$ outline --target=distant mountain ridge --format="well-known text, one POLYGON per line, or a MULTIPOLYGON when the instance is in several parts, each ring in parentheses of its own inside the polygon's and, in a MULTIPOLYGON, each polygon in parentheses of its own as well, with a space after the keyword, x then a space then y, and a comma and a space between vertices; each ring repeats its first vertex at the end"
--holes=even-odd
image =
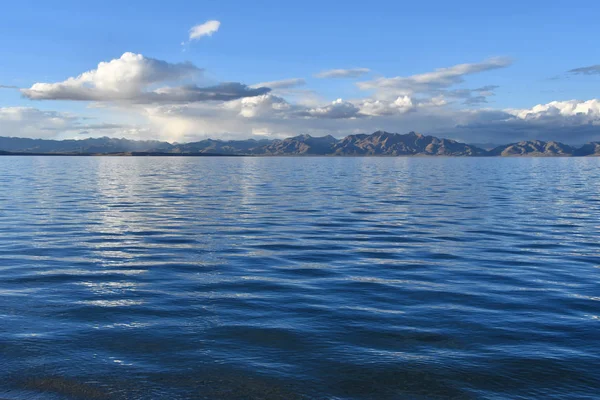
POLYGON ((283 155, 328 155, 332 153, 333 148, 339 141, 330 135, 322 137, 315 137, 305 134, 290 138, 279 140, 274 140, 269 144, 261 148, 256 148, 254 154, 283 155))
POLYGON ((559 156, 600 156, 600 142, 592 142, 578 148, 558 142, 533 140, 499 146, 488 151, 479 147, 449 139, 439 138, 413 132, 402 134, 378 131, 371 134, 354 134, 338 140, 332 136, 314 137, 306 134, 284 139, 273 139, 223 140, 207 139, 196 142, 184 143, 171 143, 152 140, 134 140, 103 137, 78 140, 51 140, 10 137, 0 137, 0 155, 15 154, 42 154, 101 155, 105 154, 128 155, 242 155, 265 156, 304 156, 308 155, 329 156, 501 156, 505 157, 526 156, 546 157, 559 156))
POLYGON ((486 151, 477 147, 447 139, 441 139, 431 136, 426 136, 413 132, 404 135, 382 131, 378 131, 370 135, 365 134, 348 136, 336 143, 333 148, 333 154, 338 155, 384 155, 393 156, 426 155, 465 156, 476 156, 485 155, 486 151))
POLYGON ((570 146, 557 142, 552 141, 548 142, 535 140, 533 141, 524 141, 516 143, 497 147, 489 151, 489 156, 569 156, 573 156, 577 150, 570 146))
POLYGON ((35 139, 11 137, 0 137, 0 150, 9 152, 28 153, 85 153, 92 154, 97 153, 101 154, 112 153, 140 151, 146 151, 150 149, 157 151, 171 151, 173 145, 167 142, 163 142, 151 140, 145 141, 141 141, 103 137, 101 138, 91 138, 79 140, 57 140, 35 139))

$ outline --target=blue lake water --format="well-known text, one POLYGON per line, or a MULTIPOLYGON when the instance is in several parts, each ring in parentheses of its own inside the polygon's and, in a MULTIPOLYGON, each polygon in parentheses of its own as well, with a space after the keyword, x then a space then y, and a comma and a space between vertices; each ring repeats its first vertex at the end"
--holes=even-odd
POLYGON ((0 157, 0 399, 598 399, 600 387, 600 158, 250 158, 0 157))

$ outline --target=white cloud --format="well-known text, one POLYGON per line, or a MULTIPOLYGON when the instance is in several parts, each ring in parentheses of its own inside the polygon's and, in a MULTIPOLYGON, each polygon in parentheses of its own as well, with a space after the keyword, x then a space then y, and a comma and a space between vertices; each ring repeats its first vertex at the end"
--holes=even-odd
POLYGON ((239 116, 246 118, 254 118, 263 116, 274 117, 277 113, 284 117, 282 114, 293 108, 287 101, 280 97, 270 94, 260 96, 245 98, 230 102, 223 105, 228 109, 237 111, 239 116))
POLYGON ((437 93, 437 97, 442 98, 447 98, 452 101, 457 99, 462 100, 463 104, 472 105, 480 105, 488 102, 488 98, 495 95, 494 91, 499 87, 495 85, 488 85, 479 88, 473 89, 436 90, 431 92, 433 94, 437 93))
POLYGON ((306 84, 305 80, 301 78, 290 78, 292 79, 279 80, 275 81, 263 82, 257 84, 251 85, 252 88, 256 88, 265 87, 272 89, 287 89, 295 87, 302 86, 306 84))
POLYGON ((356 118, 361 116, 359 113, 360 109, 352 103, 341 99, 338 99, 330 104, 322 107, 313 108, 299 113, 299 115, 308 117, 332 119, 347 119, 356 118))
POLYGON ((383 77, 368 81, 358 82, 357 85, 361 90, 370 91, 374 91, 376 97, 381 98, 388 99, 406 95, 411 96, 415 94, 423 93, 428 94, 432 92, 446 89, 454 85, 464 82, 464 77, 468 75, 505 67, 509 66, 512 62, 510 59, 502 57, 495 57, 479 63, 467 64, 461 64, 450 67, 436 69, 435 71, 406 77, 401 76, 389 78, 383 77))
POLYGON ((577 144, 600 139, 600 114, 597 109, 600 100, 555 102, 522 110, 505 110, 483 109, 462 110, 446 106, 443 99, 433 98, 423 102, 407 97, 401 97, 389 102, 382 100, 364 100, 344 101, 340 99, 320 107, 309 107, 290 103, 278 96, 266 95, 241 99, 225 103, 197 103, 179 106, 151 108, 152 124, 161 132, 161 137, 179 141, 194 140, 204 137, 241 139, 253 136, 258 132, 267 133, 272 137, 283 137, 306 133, 316 136, 330 134, 339 137, 354 133, 375 131, 381 129, 393 132, 407 132, 413 130, 442 137, 473 143, 507 143, 530 139, 555 140, 577 144))
POLYGON ((205 36, 211 36, 219 30, 221 24, 220 21, 214 20, 210 20, 206 22, 192 27, 189 32, 189 40, 197 40, 205 36))
POLYGON ((135 98, 150 85, 167 81, 176 81, 191 77, 203 71, 190 63, 171 64, 167 62, 145 57, 143 55, 126 52, 120 58, 105 62, 100 62, 97 68, 83 73, 76 77, 72 77, 62 82, 54 83, 35 83, 30 89, 22 89, 23 94, 32 99, 102 100, 122 100, 135 98))
POLYGON ((84 132, 91 135, 122 135, 134 128, 127 125, 100 122, 90 123, 88 118, 82 118, 72 114, 53 111, 45 111, 30 107, 5 107, 0 109, 0 136, 8 136, 30 138, 41 138, 50 139, 71 138, 75 137, 84 132))
POLYGON ((528 120, 537 120, 560 117, 564 121, 575 121, 579 123, 588 123, 600 125, 600 100, 595 99, 585 101, 577 100, 559 101, 555 101, 545 104, 539 104, 529 109, 508 109, 507 112, 521 119, 528 120))
POLYGON ((85 72, 76 77, 72 77, 62 82, 52 83, 35 83, 30 89, 21 89, 22 93, 27 97, 34 100, 57 100, 106 101, 115 101, 139 103, 172 103, 206 101, 214 100, 223 101, 263 94, 270 90, 266 88, 251 88, 239 83, 224 83, 208 87, 201 87, 191 84, 173 87, 162 87, 153 89, 156 85, 189 80, 201 75, 203 70, 188 62, 174 64, 128 52, 123 54, 120 58, 105 62, 101 62, 96 69, 85 72))
POLYGON ((320 78, 356 78, 364 75, 370 72, 370 69, 366 68, 353 68, 349 69, 336 69, 326 70, 319 73, 315 74, 315 77, 320 78))
POLYGON ((139 103, 183 103, 213 101, 229 101, 241 98, 251 97, 267 93, 271 90, 265 87, 255 88, 251 88, 243 84, 235 82, 225 82, 217 85, 206 87, 199 87, 195 85, 182 86, 178 87, 166 87, 157 89, 152 92, 146 94, 140 98, 139 103))
POLYGON ((446 106, 448 103, 444 96, 442 95, 438 95, 421 102, 418 104, 422 107, 439 107, 446 106))
POLYGON ((394 102, 390 102, 379 100, 365 100, 360 106, 360 113, 369 116, 387 116, 405 113, 415 109, 415 105, 409 96, 400 96, 394 102))
POLYGON ((587 75, 600 75, 600 63, 599 65, 595 65, 573 69, 567 72, 574 74, 587 75))
POLYGON ((455 126, 451 117, 427 113, 425 110, 406 113, 401 113, 379 116, 369 116, 361 113, 360 104, 348 101, 338 100, 319 107, 308 107, 297 104, 291 104, 279 97, 268 94, 263 96, 242 99, 220 104, 212 103, 200 103, 172 106, 148 107, 147 114, 150 122, 162 138, 177 141, 192 141, 204 138, 243 139, 259 134, 277 138, 288 137, 303 133, 319 136, 330 134, 339 137, 354 133, 369 132, 380 129, 397 132, 403 132, 417 129, 429 133, 433 128, 455 126))
POLYGON ((600 141, 600 100, 596 99, 584 100, 555 101, 545 104, 540 104, 530 108, 520 109, 495 110, 491 109, 463 111, 456 112, 456 126, 445 131, 456 135, 466 141, 471 141, 499 143, 507 143, 525 140, 553 140, 578 145, 590 141, 600 141))

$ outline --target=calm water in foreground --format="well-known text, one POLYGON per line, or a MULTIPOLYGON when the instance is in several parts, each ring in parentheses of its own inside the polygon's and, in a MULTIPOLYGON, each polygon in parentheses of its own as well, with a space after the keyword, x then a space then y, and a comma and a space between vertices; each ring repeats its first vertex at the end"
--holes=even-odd
POLYGON ((7 399, 586 399, 598 398, 600 390, 600 159, 410 158, 220 158, 4 157, 0 159, 0 398, 7 399))

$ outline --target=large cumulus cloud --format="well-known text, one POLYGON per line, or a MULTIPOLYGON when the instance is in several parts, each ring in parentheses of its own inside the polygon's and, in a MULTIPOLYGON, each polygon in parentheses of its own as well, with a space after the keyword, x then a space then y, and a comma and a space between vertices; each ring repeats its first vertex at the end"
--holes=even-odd
POLYGON ((156 86, 164 84, 180 82, 198 77, 204 71, 190 63, 171 63, 128 52, 123 54, 120 58, 105 62, 99 63, 97 68, 60 82, 52 83, 35 83, 29 88, 20 90, 24 96, 34 100, 65 100, 106 102, 111 101, 117 101, 139 103, 179 103, 209 101, 224 101, 260 95, 268 92, 270 88, 262 87, 251 88, 241 83, 223 83, 207 87, 199 87, 194 84, 189 84, 177 86, 156 86))

